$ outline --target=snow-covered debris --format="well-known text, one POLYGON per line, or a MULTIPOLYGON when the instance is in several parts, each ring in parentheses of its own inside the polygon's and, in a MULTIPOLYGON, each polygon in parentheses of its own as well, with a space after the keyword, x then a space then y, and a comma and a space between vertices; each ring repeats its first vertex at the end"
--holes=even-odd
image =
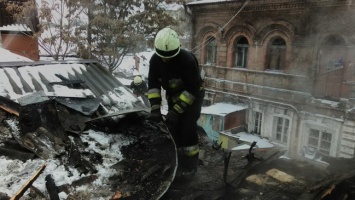
POLYGON ((174 177, 177 165, 176 148, 167 128, 147 120, 147 107, 138 99, 115 77, 97 63, 89 61, 80 61, 73 63, 66 62, 25 64, 21 63, 0 63, 0 140, 1 148, 11 153, 0 152, 0 162, 4 164, 0 166, 0 180, 4 180, 0 185, 0 197, 12 197, 32 176, 40 166, 46 166, 33 184, 33 188, 38 190, 28 190, 24 195, 25 200, 35 195, 39 198, 48 199, 52 190, 47 187, 48 181, 54 182, 54 193, 61 199, 111 199, 113 195, 118 193, 124 197, 136 199, 157 199, 166 191, 174 177))
POLYGON ((225 134, 229 136, 231 136, 238 139, 240 141, 245 143, 247 143, 233 148, 230 150, 234 150, 249 149, 250 147, 249 143, 250 144, 253 144, 251 143, 256 142, 256 148, 271 148, 275 146, 272 144, 267 140, 263 138, 262 138, 258 135, 253 134, 245 132, 240 132, 236 134, 233 134, 229 132, 222 132, 225 134))

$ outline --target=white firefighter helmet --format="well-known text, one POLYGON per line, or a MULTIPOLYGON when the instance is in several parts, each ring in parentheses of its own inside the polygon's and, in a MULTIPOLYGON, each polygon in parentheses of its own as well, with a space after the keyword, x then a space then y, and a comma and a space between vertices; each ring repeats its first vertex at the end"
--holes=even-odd
POLYGON ((136 85, 140 85, 142 82, 142 78, 140 76, 136 76, 134 79, 134 84, 136 85))
POLYGON ((180 40, 177 33, 172 29, 167 27, 168 28, 164 28, 158 32, 155 38, 155 44, 154 42, 155 49, 155 53, 159 56, 163 58, 171 58, 177 55, 180 51, 180 40))

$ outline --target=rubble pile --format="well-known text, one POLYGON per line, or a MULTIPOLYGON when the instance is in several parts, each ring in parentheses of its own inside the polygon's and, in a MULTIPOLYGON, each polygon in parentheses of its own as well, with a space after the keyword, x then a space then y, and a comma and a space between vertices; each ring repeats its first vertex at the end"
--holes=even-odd
POLYGON ((92 121, 86 116, 53 101, 49 101, 20 108, 18 117, 2 110, 0 112, 0 159, 16 162, 16 164, 10 164, 20 169, 20 165, 28 166, 10 176, 4 175, 12 171, 0 172, 0 176, 6 180, 1 183, 6 190, 1 192, 1 199, 8 199, 15 194, 8 191, 19 190, 41 165, 47 165, 26 192, 21 199, 56 199, 81 199, 158 199, 168 188, 175 175, 176 165, 176 148, 168 131, 164 125, 150 122, 138 113, 133 113, 122 116, 118 121, 109 117, 92 121))
POLYGON ((121 151, 125 158, 123 161, 125 165, 125 169, 112 178, 117 179, 113 181, 113 187, 121 193, 122 193, 122 197, 129 197, 130 195, 134 195, 134 199, 159 199, 169 187, 174 178, 177 165, 176 149, 171 137, 167 130, 163 124, 150 123, 149 121, 145 121, 140 125, 130 129, 137 139, 129 145, 121 147, 121 151), (132 194, 134 192, 137 194, 132 194))
POLYGON ((173 200, 186 199, 193 200, 197 199, 210 200, 256 200, 254 199, 269 200, 281 199, 290 200, 312 200, 316 199, 329 200, 346 200, 354 199, 354 178, 355 172, 352 167, 355 166, 354 159, 327 158, 326 160, 330 163, 329 168, 323 169, 306 160, 293 160, 284 156, 285 151, 281 148, 276 147, 268 150, 259 151, 256 149, 251 150, 254 155, 252 161, 248 161, 249 152, 245 150, 237 151, 228 151, 216 148, 206 136, 200 136, 200 165, 196 175, 191 181, 180 183, 176 181, 172 183, 169 189, 162 199, 165 200, 173 200))
POLYGON ((177 163, 176 158, 176 147, 166 127, 146 120, 149 108, 104 67, 95 61, 79 61, 47 62, 24 63, 22 62, 4 63, 0 66, 0 154, 0 181, 0 199, 61 199, 157 199, 166 191, 174 177, 177 163))

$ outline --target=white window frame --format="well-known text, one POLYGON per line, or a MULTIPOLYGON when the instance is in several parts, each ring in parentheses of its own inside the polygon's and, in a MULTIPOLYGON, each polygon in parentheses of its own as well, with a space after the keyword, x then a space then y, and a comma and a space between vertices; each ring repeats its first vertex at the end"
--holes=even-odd
POLYGON ((274 136, 275 141, 276 141, 282 144, 287 144, 288 142, 289 134, 290 124, 290 120, 287 118, 276 116, 275 118, 274 116, 275 124, 274 122, 275 127, 274 136))
POLYGON ((331 147, 333 134, 325 131, 323 131, 316 129, 311 128, 309 131, 307 143, 308 146, 316 149, 321 153, 329 156, 331 151, 331 147))
POLYGON ((261 131, 262 119, 262 113, 257 111, 253 111, 254 120, 253 123, 254 121, 253 126, 253 132, 257 134, 261 135, 261 131))

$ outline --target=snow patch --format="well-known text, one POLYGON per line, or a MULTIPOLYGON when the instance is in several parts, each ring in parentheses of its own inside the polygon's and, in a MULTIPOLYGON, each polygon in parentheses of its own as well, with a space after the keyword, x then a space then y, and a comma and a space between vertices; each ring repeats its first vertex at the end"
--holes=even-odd
POLYGON ((209 114, 214 115, 225 116, 229 114, 237 111, 244 110, 248 108, 247 104, 239 104, 235 105, 226 103, 217 103, 208 107, 203 107, 201 111, 201 114, 209 114))

